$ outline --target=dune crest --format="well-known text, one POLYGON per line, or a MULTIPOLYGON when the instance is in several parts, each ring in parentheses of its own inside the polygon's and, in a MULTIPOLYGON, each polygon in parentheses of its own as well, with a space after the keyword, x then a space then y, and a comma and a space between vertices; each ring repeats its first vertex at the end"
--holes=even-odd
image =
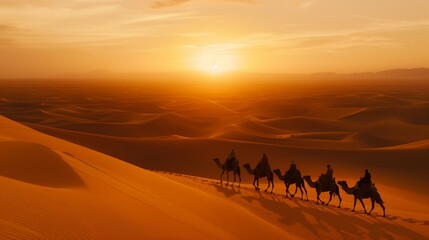
POLYGON ((15 141, 0 142, 0 176, 6 177, 25 182, 38 185, 52 187, 79 187, 84 186, 84 183, 75 171, 56 153, 49 148, 41 144, 15 141))
POLYGON ((83 147, 42 134, 0 116, 0 136, 14 141, 0 141, 0 184, 2 188, 0 196, 0 208, 3 212, 0 216, 0 238, 65 239, 142 239, 169 239, 184 236, 188 239, 232 239, 268 236, 275 239, 281 238, 294 239, 293 235, 255 214, 224 198, 210 194, 204 193, 197 189, 177 182, 83 147), (253 229, 261 227, 259 231, 249 232, 247 228, 238 228, 233 224, 240 222, 253 229))

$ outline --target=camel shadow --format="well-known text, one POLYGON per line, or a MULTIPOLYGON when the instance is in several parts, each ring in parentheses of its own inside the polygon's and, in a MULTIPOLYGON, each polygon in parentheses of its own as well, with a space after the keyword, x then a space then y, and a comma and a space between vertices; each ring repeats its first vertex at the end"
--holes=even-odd
POLYGON ((258 201, 261 206, 278 216, 278 223, 281 225, 300 225, 312 233, 318 238, 347 238, 354 237, 376 239, 394 238, 395 236, 407 236, 411 239, 427 239, 427 237, 402 226, 389 219, 384 218, 380 215, 376 214, 369 216, 365 214, 357 214, 330 206, 316 205, 314 201, 304 201, 296 199, 288 199, 278 194, 266 194, 258 192, 256 196, 243 196, 242 198, 249 202, 258 201), (335 236, 329 235, 334 228, 335 236))
POLYGON ((224 185, 222 185, 219 183, 215 183, 211 182, 213 183, 208 183, 209 185, 214 186, 217 191, 223 194, 224 194, 225 197, 229 198, 235 195, 241 194, 241 189, 237 187, 229 185, 228 186, 224 185))

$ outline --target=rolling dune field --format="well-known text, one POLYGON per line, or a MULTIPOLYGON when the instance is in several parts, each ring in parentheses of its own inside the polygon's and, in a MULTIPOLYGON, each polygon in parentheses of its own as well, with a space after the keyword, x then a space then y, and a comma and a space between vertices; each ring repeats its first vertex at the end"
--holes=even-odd
MULTIPOLYGON (((354 81, 319 80, 272 82, 221 82, 214 77, 204 81, 174 82, 101 80, 83 81, 79 84, 70 80, 4 80, 0 81, 0 136, 0 167, 1 195, 0 236, 4 238, 65 238, 144 237, 163 239, 173 237, 161 229, 170 226, 175 236, 187 236, 191 238, 238 239, 260 236, 276 239, 287 238, 415 239, 427 239, 429 235, 429 216, 427 184, 429 180, 429 83, 421 80, 404 80, 354 81), (251 186, 251 176, 242 168, 243 188, 221 186, 218 182, 220 171, 213 161, 216 156, 223 161, 234 148, 241 165, 248 162, 254 168, 263 153, 267 153, 272 168, 285 172, 293 159, 304 175, 311 175, 314 181, 331 163, 336 180, 346 180, 352 185, 369 169, 386 206, 387 219, 381 217, 382 211, 377 204, 373 216, 363 215, 361 205, 357 205, 357 213, 350 213, 353 198, 341 190, 343 208, 334 208, 339 201, 335 196, 330 207, 316 206, 314 190, 307 185, 310 202, 284 198, 284 184, 276 178, 274 195, 254 191, 251 186), (37 220, 31 223, 22 217, 37 220)), ((266 187, 266 180, 261 179, 262 188, 266 187)), ((371 204, 366 200, 367 209, 371 204)))

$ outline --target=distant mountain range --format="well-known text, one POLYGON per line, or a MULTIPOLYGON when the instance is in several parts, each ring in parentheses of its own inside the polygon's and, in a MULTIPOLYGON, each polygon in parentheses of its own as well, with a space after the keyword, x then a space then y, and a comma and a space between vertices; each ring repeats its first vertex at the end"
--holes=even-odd
POLYGON ((366 72, 356 73, 340 74, 331 72, 323 73, 314 73, 309 76, 316 77, 320 77, 327 78, 325 77, 334 78, 354 78, 377 79, 402 79, 406 78, 415 79, 429 79, 429 68, 414 68, 410 69, 394 69, 376 72, 366 72))
MULTIPOLYGON (((330 72, 323 72, 308 74, 277 73, 263 73, 241 72, 236 72, 228 73, 224 76, 244 76, 257 79, 263 77, 270 76, 274 78, 287 79, 305 78, 316 79, 429 79, 429 68, 413 68, 411 69, 394 69, 376 72, 345 73, 345 74, 330 72)), ((122 73, 112 72, 108 70, 97 70, 81 73, 72 73, 54 77, 57 79, 133 79, 150 79, 154 80, 163 79, 177 79, 178 76, 202 76, 204 77, 211 76, 206 74, 197 72, 134 72, 122 73)))

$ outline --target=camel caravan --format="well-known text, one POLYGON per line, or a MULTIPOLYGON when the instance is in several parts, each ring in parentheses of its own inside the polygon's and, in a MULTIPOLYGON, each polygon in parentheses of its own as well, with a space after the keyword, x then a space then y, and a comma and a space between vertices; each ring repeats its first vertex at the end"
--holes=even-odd
MULTIPOLYGON (((340 181, 336 182, 333 176, 333 170, 328 163, 326 173, 320 175, 318 179, 314 182, 309 175, 302 176, 294 161, 292 161, 289 169, 282 176, 281 169, 276 169, 272 170, 267 157, 264 152, 261 159, 254 169, 249 163, 243 164, 248 173, 254 177, 253 184, 255 190, 259 191, 259 178, 267 178, 268 185, 265 192, 271 187, 270 193, 273 193, 274 185, 274 174, 286 185, 286 197, 290 196, 294 198, 299 188, 301 195, 301 200, 304 200, 304 193, 308 202, 308 197, 306 188, 304 182, 310 187, 316 189, 317 198, 316 204, 328 205, 331 201, 333 196, 337 196, 339 200, 338 208, 340 208, 342 200, 340 193, 340 186, 346 193, 354 196, 354 203, 352 211, 355 211, 356 203, 358 199, 361 203, 365 213, 371 214, 375 206, 375 202, 379 204, 383 211, 383 217, 385 217, 385 209, 382 198, 374 184, 371 180, 371 176, 367 168, 364 176, 353 187, 349 187, 346 181, 340 181), (367 212, 363 199, 370 198, 372 205, 371 210, 367 212), (326 203, 320 199, 320 194, 324 192, 329 192, 329 199, 326 203), (296 188, 294 194, 290 194, 289 187, 295 184, 296 188)), ((233 149, 225 161, 222 164, 218 157, 213 159, 216 164, 222 171, 220 177, 220 183, 223 184, 223 176, 226 171, 227 187, 229 184, 229 172, 233 173, 234 178, 231 186, 234 186, 238 175, 238 187, 240 187, 241 181, 241 171, 238 160, 233 149)))

